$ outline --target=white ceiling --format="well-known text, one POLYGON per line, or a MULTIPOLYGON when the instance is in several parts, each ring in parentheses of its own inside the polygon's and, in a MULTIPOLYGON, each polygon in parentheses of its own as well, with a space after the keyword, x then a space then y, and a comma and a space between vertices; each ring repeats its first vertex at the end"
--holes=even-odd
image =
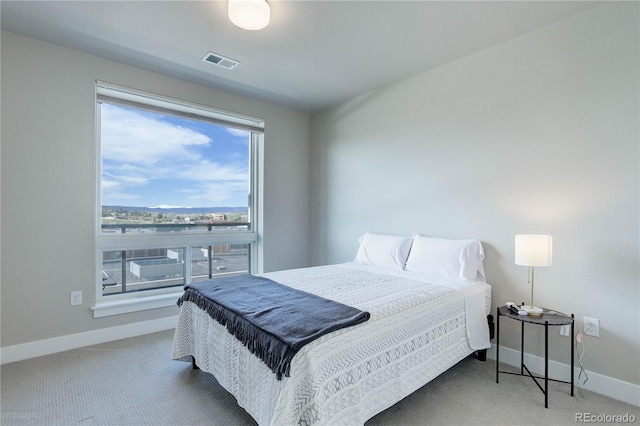
POLYGON ((226 16, 226 1, 1 1, 2 29, 95 55, 226 91, 313 113, 334 104, 498 44, 582 12, 602 3, 587 1, 307 1, 271 0, 271 24, 262 31, 241 30, 230 23, 226 16), (209 50, 240 62, 234 70, 225 70, 200 60, 209 50))

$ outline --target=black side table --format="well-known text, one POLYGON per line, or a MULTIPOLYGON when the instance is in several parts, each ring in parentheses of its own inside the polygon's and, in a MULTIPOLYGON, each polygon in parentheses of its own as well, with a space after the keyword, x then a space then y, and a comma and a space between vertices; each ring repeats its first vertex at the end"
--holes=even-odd
POLYGON ((571 396, 574 397, 574 348, 573 344, 574 334, 574 314, 569 315, 547 309, 543 309, 543 315, 537 316, 519 315, 512 312, 507 306, 497 307, 496 346, 496 383, 499 383, 499 373, 525 376, 525 370, 545 396, 545 408, 548 408, 548 380, 571 384, 571 396), (571 325, 571 331, 570 345, 571 349, 571 382, 553 379, 548 378, 548 340, 549 326, 561 326, 564 325, 571 325), (502 316, 522 322, 521 323, 521 360, 520 373, 516 373, 499 370, 500 324, 500 319, 502 316), (545 372, 544 377, 536 376, 530 372, 524 363, 524 329, 525 323, 544 326, 545 330, 545 372), (544 389, 540 384, 537 379, 544 379, 544 389))

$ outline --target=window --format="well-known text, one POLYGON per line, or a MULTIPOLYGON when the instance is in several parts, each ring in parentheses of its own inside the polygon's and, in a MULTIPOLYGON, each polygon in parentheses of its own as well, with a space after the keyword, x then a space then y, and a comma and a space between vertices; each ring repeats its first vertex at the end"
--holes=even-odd
POLYGON ((256 218, 258 148, 262 138, 264 123, 260 120, 220 111, 201 106, 98 82, 97 87, 97 207, 96 252, 97 280, 97 297, 94 317, 175 304, 175 295, 188 283, 225 275, 256 271, 256 218))

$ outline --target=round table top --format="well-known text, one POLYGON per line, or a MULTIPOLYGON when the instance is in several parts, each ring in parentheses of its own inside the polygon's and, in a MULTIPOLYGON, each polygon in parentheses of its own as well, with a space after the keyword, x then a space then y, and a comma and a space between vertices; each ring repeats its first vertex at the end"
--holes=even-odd
POLYGON ((573 323, 573 318, 569 315, 556 311, 545 308, 543 308, 543 314, 538 316, 524 315, 519 315, 513 312, 506 306, 498 307, 500 315, 509 317, 521 321, 530 323, 543 325, 547 323, 552 326, 567 325, 573 323))

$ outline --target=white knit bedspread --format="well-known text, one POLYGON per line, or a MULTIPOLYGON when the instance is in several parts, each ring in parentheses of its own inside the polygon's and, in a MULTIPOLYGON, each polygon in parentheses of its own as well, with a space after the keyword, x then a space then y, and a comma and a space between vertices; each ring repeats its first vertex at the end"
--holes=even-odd
POLYGON ((360 424, 404 398, 473 352, 468 343, 465 310, 465 298, 463 293, 449 286, 433 284, 400 276, 381 274, 345 264, 290 270, 264 274, 275 281, 370 312, 370 320, 362 324, 330 333, 304 346, 292 360, 291 376, 278 381, 266 365, 249 351, 221 325, 190 301, 182 304, 173 344, 173 359, 189 360, 194 355, 201 370, 212 373, 218 381, 260 425, 316 424, 321 425, 360 424))

